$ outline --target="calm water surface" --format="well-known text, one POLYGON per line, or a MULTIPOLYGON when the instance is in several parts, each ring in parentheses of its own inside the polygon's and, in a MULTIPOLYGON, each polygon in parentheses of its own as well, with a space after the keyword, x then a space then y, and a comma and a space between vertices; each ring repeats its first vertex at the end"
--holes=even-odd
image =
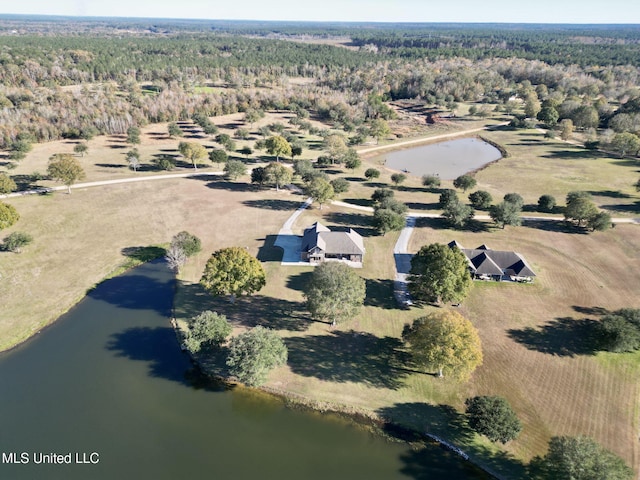
POLYGON ((403 444, 388 442, 336 418, 288 410, 277 400, 246 390, 227 391, 194 387, 196 377, 186 356, 180 351, 168 320, 173 296, 173 278, 164 264, 153 262, 102 284, 62 319, 30 341, 9 353, 0 355, 0 451, 5 454, 26 452, 29 464, 0 463, 0 479, 285 479, 309 479, 484 478, 468 465, 437 446, 416 452, 403 444), (80 460, 100 459, 98 464, 34 464, 42 453, 78 455, 80 460))
POLYGON ((413 176, 421 177, 426 174, 437 174, 443 179, 454 179, 461 175, 477 169, 502 157, 500 151, 493 146, 477 138, 464 138, 455 140, 422 146, 388 153, 382 157, 388 167, 395 170, 404 171, 413 176))

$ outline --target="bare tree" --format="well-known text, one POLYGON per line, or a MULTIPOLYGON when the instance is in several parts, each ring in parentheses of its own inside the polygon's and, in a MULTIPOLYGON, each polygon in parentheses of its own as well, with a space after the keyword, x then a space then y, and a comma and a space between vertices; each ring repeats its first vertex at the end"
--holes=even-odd
POLYGON ((171 269, 178 273, 187 261, 187 256, 184 249, 178 244, 172 242, 165 256, 165 259, 171 269))

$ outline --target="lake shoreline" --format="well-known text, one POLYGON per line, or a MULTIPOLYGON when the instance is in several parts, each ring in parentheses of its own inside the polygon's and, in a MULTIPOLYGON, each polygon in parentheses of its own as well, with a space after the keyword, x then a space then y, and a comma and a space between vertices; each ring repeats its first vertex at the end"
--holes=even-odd
POLYGON ((406 443, 413 448, 418 448, 429 443, 437 445, 477 468, 493 479, 504 480, 489 468, 474 460, 460 448, 435 435, 396 423, 391 419, 382 417, 374 412, 344 404, 314 400, 303 395, 269 386, 249 387, 228 377, 209 371, 198 358, 183 345, 184 332, 176 318, 172 316, 170 322, 174 330, 177 342, 182 351, 189 356, 191 362, 201 375, 213 382, 228 388, 235 388, 239 386, 277 398, 286 408, 299 411, 333 415, 346 419, 359 427, 363 428, 373 434, 394 442, 406 443))
POLYGON ((427 175, 433 175, 445 180, 452 180, 464 174, 472 174, 504 158, 506 152, 503 147, 498 148, 493 142, 489 142, 480 135, 473 135, 409 148, 385 153, 377 159, 387 170, 401 172, 419 179, 427 175))

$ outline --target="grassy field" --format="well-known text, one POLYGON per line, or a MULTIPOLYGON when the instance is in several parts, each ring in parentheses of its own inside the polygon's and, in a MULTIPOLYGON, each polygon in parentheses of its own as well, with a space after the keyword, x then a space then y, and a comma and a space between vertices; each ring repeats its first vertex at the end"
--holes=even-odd
MULTIPOLYGON (((478 223, 472 231, 451 231, 437 220, 419 222, 412 238, 412 252, 427 243, 457 240, 469 248, 485 243, 496 249, 513 249, 525 255, 539 277, 533 285, 477 284, 460 310, 480 329, 486 361, 466 385, 411 370, 399 339, 403 325, 435 308, 399 310, 392 299, 393 258, 391 253, 398 234, 377 237, 370 227, 370 214, 333 206, 308 209, 296 222, 297 233, 318 219, 329 225, 355 227, 365 238, 367 254, 361 274, 367 281, 367 298, 361 314, 336 328, 309 320, 301 291, 312 269, 280 266, 281 251, 273 245, 278 229, 303 199, 300 195, 251 187, 244 178, 233 184, 216 178, 168 180, 76 190, 72 193, 8 199, 21 213, 21 221, 2 235, 18 230, 30 233, 36 240, 20 255, 0 252, 0 274, 5 286, 0 291, 0 348, 5 349, 33 334, 72 306, 88 289, 130 258, 136 247, 163 244, 182 229, 201 237, 204 249, 183 269, 175 302, 176 316, 183 321, 207 308, 225 313, 234 323, 236 332, 259 323, 277 329, 289 345, 289 364, 272 373, 268 388, 324 406, 365 412, 437 434, 463 447, 474 459, 510 477, 524 478, 524 461, 544 451, 550 435, 585 433, 622 456, 631 465, 638 465, 639 389, 637 380, 640 355, 610 355, 595 352, 582 338, 604 311, 625 307, 639 307, 636 290, 640 282, 640 231, 637 225, 619 225, 611 231, 589 235, 564 232, 560 224, 533 224, 500 230, 478 223), (258 294, 233 304, 208 296, 197 283, 210 252, 231 245, 245 246, 263 262, 268 274, 268 285, 258 294), (471 433, 461 415, 464 399, 475 394, 498 394, 508 398, 526 426, 522 436, 502 450, 471 433)), ((638 195, 631 186, 638 173, 634 165, 545 138, 537 131, 503 131, 487 132, 486 136, 505 146, 511 155, 476 174, 479 188, 489 190, 496 200, 509 192, 519 192, 530 205, 543 193, 555 194, 561 205, 568 190, 591 190, 597 203, 620 215, 637 215, 638 195)), ((126 168, 123 154, 129 147, 118 137, 98 137, 89 143, 90 151, 83 159, 88 181, 155 174, 151 171, 135 173, 126 168)), ((352 179, 352 188, 340 198, 364 206, 376 188, 388 185, 391 173, 379 165, 379 158, 371 154, 355 172, 328 169, 332 175, 352 179), (370 166, 381 167, 382 178, 364 183, 363 171, 370 166)), ((165 124, 144 127, 140 149, 144 163, 157 154, 177 154, 178 138, 167 138, 165 124)), ((416 211, 437 211, 438 193, 421 187, 420 179, 411 178, 395 189, 397 197, 416 211)), ((50 154, 73 151, 73 142, 54 142, 37 146, 11 174, 27 175, 35 171, 44 172, 50 154)), ((242 114, 213 119, 225 134, 242 125, 242 114)), ((287 124, 284 114, 270 114, 253 128, 276 121, 287 124)), ((318 138, 304 137, 314 142, 303 158, 319 156, 318 138)), ((187 133, 210 148, 216 145, 196 132, 187 133)), ((254 153, 248 162, 271 160, 254 153)))
MULTIPOLYGON (((86 181, 95 181, 134 177, 144 175, 160 175, 168 172, 156 170, 152 163, 153 159, 164 155, 172 157, 176 160, 177 166, 174 172, 193 171, 192 165, 183 161, 178 150, 178 144, 182 141, 193 141, 201 143, 209 150, 223 148, 213 140, 215 136, 206 136, 197 125, 187 122, 179 122, 184 133, 183 137, 169 137, 167 131, 168 123, 154 124, 141 128, 141 143, 135 146, 140 154, 141 165, 137 172, 130 169, 126 161, 126 153, 134 147, 126 142, 126 135, 98 136, 88 142, 89 152, 82 157, 78 157, 86 174, 86 181)), ((6 172, 12 176, 22 177, 31 175, 35 172, 45 175, 49 158, 56 153, 66 153, 73 154, 73 149, 79 140, 61 140, 34 145, 32 151, 12 169, 6 172)), ((273 123, 281 123, 287 127, 291 114, 279 113, 268 113, 252 126, 253 135, 247 140, 235 139, 238 150, 246 145, 253 147, 256 139, 261 138, 256 132, 258 128, 273 123)), ((212 122, 219 127, 219 133, 233 134, 238 127, 247 128, 243 120, 244 114, 238 113, 212 118, 212 122)), ((249 163, 274 161, 273 157, 262 151, 256 151, 247 157, 236 152, 229 152, 229 156, 249 163)), ((320 137, 300 134, 300 137, 314 148, 305 149, 301 158, 315 159, 320 153, 319 149, 320 137)), ((221 170, 224 165, 212 163, 206 158, 200 166, 212 170, 221 170)), ((40 180, 31 186, 52 186, 57 184, 48 180, 40 180)), ((0 160, 0 167, 8 165, 0 160)), ((311 122, 318 126, 323 125, 318 122, 311 122)))
POLYGON ((480 331, 485 359, 470 385, 473 394, 499 394, 509 399, 525 425, 524 434, 508 448, 519 456, 543 451, 551 434, 588 434, 635 465, 638 460, 638 429, 637 404, 639 391, 637 379, 639 355, 614 356, 597 352, 590 340, 593 325, 604 312, 630 306, 638 308, 637 287, 640 283, 640 248, 638 226, 620 225, 608 232, 593 235, 573 234, 527 226, 482 232, 462 232, 439 228, 438 221, 422 220, 411 239, 411 250, 415 251, 423 244, 456 240, 469 249, 485 243, 495 249, 519 251, 529 262, 538 276, 533 285, 476 282, 470 296, 461 307, 461 312, 473 322, 480 331))
POLYGON ((397 309, 392 299, 393 264, 390 253, 398 235, 372 236, 366 226, 367 215, 333 207, 306 211, 296 224, 299 228, 320 219, 328 225, 359 225, 366 242, 368 260, 360 273, 367 281, 367 299, 361 315, 334 329, 307 319, 301 293, 310 268, 281 267, 277 250, 266 244, 262 252, 269 277, 268 285, 258 296, 231 306, 224 300, 212 302, 195 283, 199 269, 195 269, 191 278, 185 278, 177 304, 184 307, 176 313, 186 318, 212 306, 228 315, 239 329, 260 324, 278 329, 289 345, 289 363, 272 374, 269 389, 299 396, 327 408, 345 408, 374 413, 421 430, 430 431, 461 445, 478 461, 509 476, 523 477, 523 460, 544 452, 550 435, 587 433, 634 465, 638 458, 638 363, 640 355, 614 356, 593 351, 588 340, 589 329, 604 311, 629 306, 638 306, 635 286, 639 284, 640 251, 637 226, 622 225, 607 233, 592 235, 570 234, 525 226, 516 229, 463 232, 448 230, 438 221, 421 220, 412 238, 411 249, 415 251, 423 244, 456 239, 469 248, 486 242, 493 248, 518 250, 529 260, 539 277, 533 285, 476 283, 471 295, 459 310, 479 328, 485 356, 484 364, 466 385, 439 379, 407 369, 399 338, 403 325, 434 308, 397 309), (501 453, 492 445, 471 434, 459 415, 465 398, 478 394, 496 394, 508 398, 526 427, 522 435, 501 453))
POLYGON ((285 211, 259 207, 269 198, 270 192, 256 192, 245 184, 232 184, 218 180, 161 180, 156 182, 118 185, 74 191, 71 195, 63 194, 24 197, 8 200, 20 211, 21 219, 14 229, 29 232, 35 240, 22 254, 0 253, 0 274, 7 288, 0 290, 0 302, 3 306, 0 316, 0 347, 7 348, 24 339, 54 320, 83 296, 88 289, 101 280, 120 264, 127 261, 132 248, 169 242, 172 236, 184 229, 203 239, 203 251, 195 261, 204 261, 211 252, 224 246, 245 245, 255 254, 267 234, 277 230, 289 213, 285 211))
POLYGON ((563 204, 568 191, 583 190, 591 193, 596 204, 610 211, 613 216, 640 215, 640 199, 632 186, 640 176, 640 162, 615 157, 599 152, 595 152, 557 140, 546 140, 544 134, 536 130, 521 130, 517 131, 499 130, 483 133, 486 137, 504 146, 511 155, 495 164, 477 173, 478 188, 487 189, 495 198, 510 192, 519 192, 527 203, 535 205, 540 195, 549 194, 555 196, 559 204, 563 204))
MULTIPOLYGON (((564 205, 567 192, 581 190, 591 193, 596 204, 607 210, 615 217, 640 217, 640 196, 633 185, 640 176, 640 163, 625 159, 621 159, 599 152, 588 151, 583 148, 557 140, 546 140, 543 133, 536 130, 518 130, 500 129, 482 132, 483 136, 505 147, 510 155, 478 171, 475 175, 477 187, 465 193, 458 191, 459 197, 468 202, 467 195, 474 190, 487 190, 493 197, 495 202, 499 202, 506 193, 515 192, 523 196, 526 204, 525 213, 540 214, 534 210, 539 197, 545 193, 555 197, 559 205, 564 205)), ((384 155, 375 152, 366 155, 362 166, 350 175, 348 171, 343 176, 355 180, 350 191, 344 195, 345 199, 352 198, 362 204, 361 198, 370 198, 375 189, 390 185, 393 171, 384 167, 384 155), (369 166, 381 170, 381 177, 370 182, 364 182, 364 172, 369 166)), ((420 179, 409 175, 406 181, 395 189, 395 197, 404 202, 414 211, 438 211, 439 191, 422 187, 420 179)), ((452 180, 443 180, 441 187, 454 189, 452 180)))

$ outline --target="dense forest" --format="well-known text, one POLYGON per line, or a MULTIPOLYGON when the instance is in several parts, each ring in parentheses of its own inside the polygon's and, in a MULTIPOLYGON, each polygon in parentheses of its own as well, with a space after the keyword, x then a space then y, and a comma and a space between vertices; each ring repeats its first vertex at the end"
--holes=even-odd
POLYGON ((525 116, 552 126, 569 119, 575 128, 590 132, 590 140, 610 142, 615 134, 627 133, 636 136, 640 131, 640 26, 605 26, 344 24, 180 21, 128 19, 104 19, 72 21, 61 17, 38 17, 0 16, 0 148, 11 150, 16 160, 30 142, 70 137, 125 133, 130 126, 192 118, 198 114, 213 116, 251 109, 305 109, 349 132, 374 119, 391 117, 386 101, 409 98, 455 111, 458 102, 478 102, 514 114, 516 100, 525 104, 525 116), (309 80, 294 85, 290 80, 299 76, 309 80))

